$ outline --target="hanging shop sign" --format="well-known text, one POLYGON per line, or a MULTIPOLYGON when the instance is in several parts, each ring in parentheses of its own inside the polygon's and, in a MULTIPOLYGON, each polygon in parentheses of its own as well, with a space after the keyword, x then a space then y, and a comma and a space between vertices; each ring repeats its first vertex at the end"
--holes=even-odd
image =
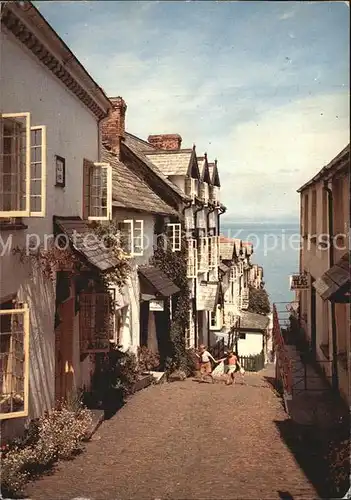
POLYGON ((310 288, 309 283, 309 278, 307 274, 295 274, 290 276, 290 289, 291 291, 298 290, 306 290, 310 288))
POLYGON ((164 301, 162 300, 150 300, 149 305, 149 310, 152 311, 164 311, 164 301))

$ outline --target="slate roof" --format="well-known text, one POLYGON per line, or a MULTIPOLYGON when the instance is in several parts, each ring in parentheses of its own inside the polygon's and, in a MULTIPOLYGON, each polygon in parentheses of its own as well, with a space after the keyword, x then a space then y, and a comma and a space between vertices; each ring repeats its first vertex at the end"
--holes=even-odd
POLYGON ((146 157, 166 176, 174 176, 178 175, 185 176, 189 174, 190 166, 192 155, 193 149, 188 149, 186 150, 172 151, 164 152, 166 151, 158 152, 159 151, 145 153, 146 157))
POLYGON ((314 287, 323 300, 329 299, 330 300, 340 292, 344 294, 346 299, 347 295, 350 291, 350 276, 351 268, 350 264, 351 252, 346 252, 336 263, 335 265, 330 268, 318 279, 313 284, 314 287))
POLYGON ((102 151, 102 161, 111 164, 113 173, 112 176, 112 190, 113 206, 120 208, 132 209, 145 212, 169 215, 173 215, 177 212, 161 199, 148 185, 144 180, 139 178, 136 174, 120 161, 116 155, 103 146, 102 151))
POLYGON ((156 295, 160 295, 164 297, 168 297, 180 291, 180 289, 168 278, 164 272, 155 266, 139 266, 138 271, 141 276, 155 291, 156 295))
POLYGON ((220 182, 219 178, 218 169, 216 162, 209 162, 208 165, 211 181, 213 185, 220 187, 220 182))
POLYGON ((79 216, 65 217, 54 216, 54 224, 56 225, 56 229, 66 234, 70 240, 71 244, 75 251, 83 255, 88 261, 88 262, 96 267, 101 271, 105 271, 114 267, 118 264, 118 262, 113 253, 109 248, 105 248, 104 244, 96 239, 91 237, 88 238, 85 236, 95 234, 92 229, 79 216))
POLYGON ((197 290, 197 310, 213 311, 218 303, 220 291, 220 282, 201 282, 197 290))
POLYGON ((156 175, 169 187, 183 200, 190 200, 181 189, 169 180, 162 172, 152 161, 147 158, 146 154, 151 151, 152 152, 158 151, 155 148, 145 141, 129 133, 125 133, 125 141, 121 144, 126 147, 140 160, 156 175))
POLYGON ((202 156, 204 157, 197 157, 198 166, 200 174, 200 180, 201 180, 208 183, 208 184, 212 184, 212 182, 208 166, 207 156, 202 156))
POLYGON ((269 322, 269 318, 265 315, 258 314, 246 311, 241 311, 240 316, 240 330, 259 330, 264 332, 268 326, 269 322))
POLYGON ((337 171, 349 166, 350 158, 350 142, 338 155, 319 171, 316 175, 297 190, 299 193, 314 183, 319 181, 322 179, 327 179, 334 175, 337 171))

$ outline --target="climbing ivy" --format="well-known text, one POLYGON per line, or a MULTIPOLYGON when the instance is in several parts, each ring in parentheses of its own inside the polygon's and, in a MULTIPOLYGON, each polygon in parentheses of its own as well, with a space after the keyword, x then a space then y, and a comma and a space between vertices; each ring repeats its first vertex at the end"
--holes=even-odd
POLYGON ((172 252, 171 246, 162 243, 155 249, 152 264, 161 269, 167 276, 181 291, 173 299, 173 314, 170 329, 170 346, 168 355, 169 359, 169 368, 187 370, 188 362, 188 357, 185 344, 185 333, 189 326, 190 291, 187 276, 187 248, 186 239, 183 237, 180 251, 172 252))
POLYGON ((270 313, 270 303, 268 295, 265 289, 257 289, 251 286, 249 288, 249 304, 248 311, 251 312, 264 315, 270 313))
POLYGON ((126 254, 122 249, 120 232, 115 221, 110 221, 107 223, 102 224, 98 223, 92 223, 91 227, 95 233, 102 241, 105 246, 110 249, 115 258, 118 262, 116 266, 106 273, 100 275, 100 279, 106 289, 107 288, 114 284, 120 288, 125 284, 130 272, 130 268, 126 254))

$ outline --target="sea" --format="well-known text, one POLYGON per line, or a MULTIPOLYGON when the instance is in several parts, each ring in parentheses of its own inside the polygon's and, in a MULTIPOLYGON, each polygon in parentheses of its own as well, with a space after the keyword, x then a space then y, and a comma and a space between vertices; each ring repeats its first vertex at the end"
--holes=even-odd
POLYGON ((289 276, 298 272, 299 266, 299 251, 300 233, 299 222, 290 222, 249 222, 237 223, 221 222, 221 234, 224 236, 252 242, 254 251, 251 262, 259 265, 263 267, 265 287, 271 303, 289 302, 294 300, 294 294, 290 291, 289 284, 289 276))

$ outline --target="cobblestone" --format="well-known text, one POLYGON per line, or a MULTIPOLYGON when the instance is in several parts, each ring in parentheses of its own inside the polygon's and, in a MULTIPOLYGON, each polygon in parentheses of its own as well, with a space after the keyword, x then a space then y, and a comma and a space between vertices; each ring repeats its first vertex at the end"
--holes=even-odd
POLYGON ((318 498, 314 488, 305 476, 281 436, 279 426, 287 418, 280 401, 264 382, 262 376, 257 374, 246 374, 247 385, 226 386, 221 383, 209 384, 195 382, 191 380, 152 386, 134 395, 116 415, 102 424, 83 454, 77 457, 73 461, 60 463, 53 474, 31 483, 27 489, 27 495, 32 499, 59 500, 81 498, 96 500, 114 499, 123 500, 191 500, 224 499, 229 500, 293 498, 293 500, 318 498))

